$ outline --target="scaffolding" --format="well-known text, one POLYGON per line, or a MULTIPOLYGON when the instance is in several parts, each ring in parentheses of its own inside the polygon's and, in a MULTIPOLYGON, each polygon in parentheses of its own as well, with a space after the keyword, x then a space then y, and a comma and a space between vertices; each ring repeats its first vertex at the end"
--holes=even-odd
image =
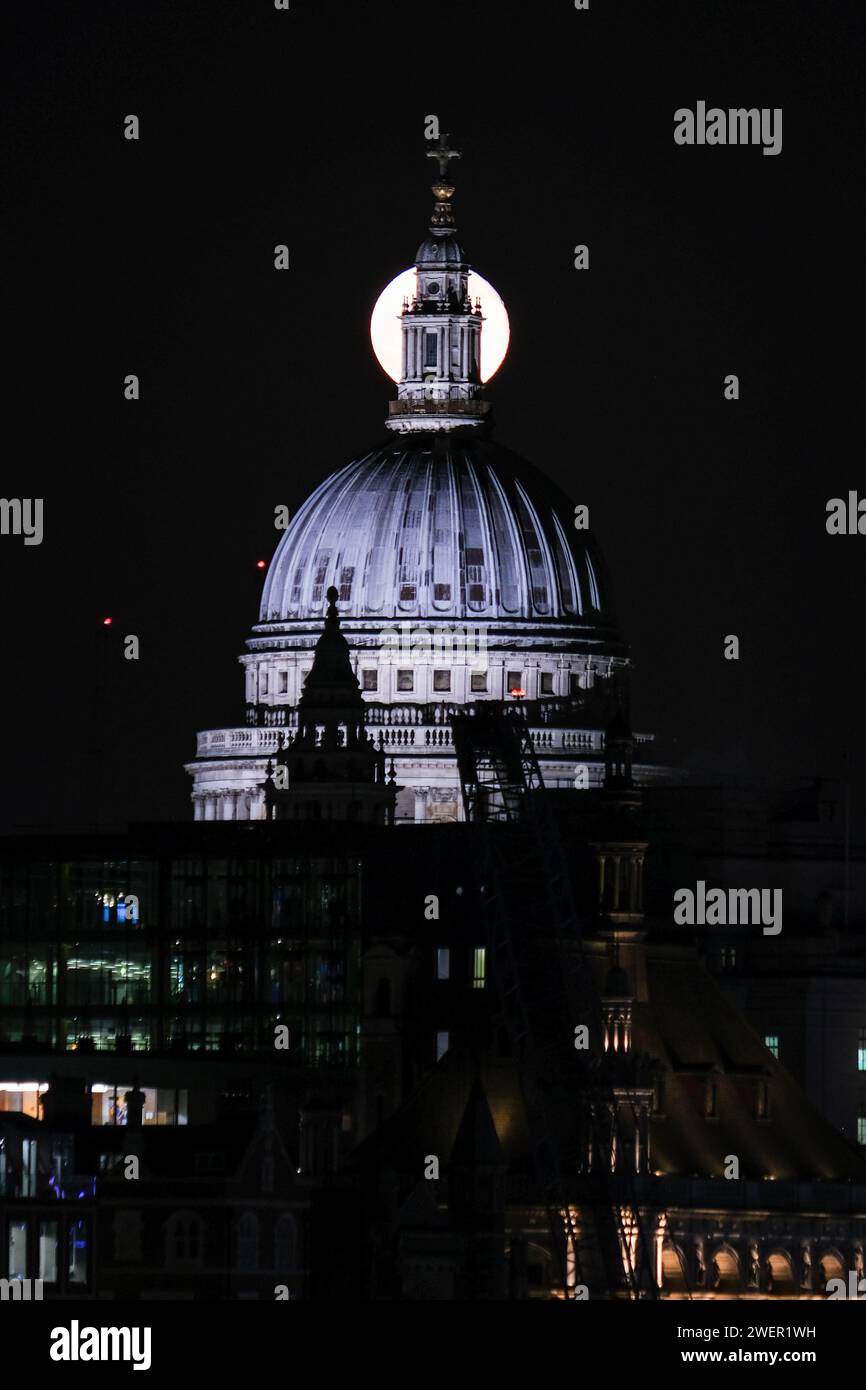
POLYGON ((584 957, 567 862, 534 751, 525 712, 519 705, 480 700, 451 719, 466 817, 478 834, 482 895, 501 1014, 518 1067, 537 1180, 543 1194, 565 1299, 577 1297, 580 1284, 598 1298, 656 1298, 652 1255, 635 1195, 634 1173, 616 1171, 616 1155, 626 1151, 618 1134, 618 1106, 604 1058, 601 998, 584 957), (579 1027, 586 1026, 592 1044, 586 1051, 575 1046, 579 1027))

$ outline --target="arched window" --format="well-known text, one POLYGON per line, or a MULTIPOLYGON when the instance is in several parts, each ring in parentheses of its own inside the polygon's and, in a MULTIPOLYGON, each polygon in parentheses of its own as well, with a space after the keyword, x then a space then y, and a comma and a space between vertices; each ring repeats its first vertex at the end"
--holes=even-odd
POLYGON ((738 1291, 741 1286, 741 1271, 739 1255, 728 1245, 723 1244, 712 1253, 710 1265, 711 1271, 711 1289, 728 1293, 738 1291))
POLYGON ((846 1264, 838 1250, 834 1248, 829 1248, 822 1253, 818 1261, 818 1266, 820 1277, 820 1289, 824 1290, 828 1281, 832 1279, 839 1279, 846 1280, 847 1273, 846 1264))
POLYGON ((788 1252, 782 1249, 771 1252, 768 1256, 766 1262, 766 1283, 767 1291, 780 1295, 791 1297, 796 1296, 797 1288, 793 1260, 788 1252))
POLYGON ((288 1213, 284 1213, 277 1220, 274 1233, 274 1270, 282 1275, 293 1271, 296 1267, 297 1228, 294 1216, 288 1213))
POLYGON ((671 1241, 666 1239, 662 1253, 662 1269, 663 1289, 667 1292, 674 1292, 680 1294, 688 1293, 688 1286, 685 1257, 681 1248, 671 1241))
POLYGON ((239 1220, 237 1234, 237 1246, 238 1268, 242 1271, 252 1271, 258 1268, 258 1221, 255 1215, 251 1213, 245 1213, 239 1220))

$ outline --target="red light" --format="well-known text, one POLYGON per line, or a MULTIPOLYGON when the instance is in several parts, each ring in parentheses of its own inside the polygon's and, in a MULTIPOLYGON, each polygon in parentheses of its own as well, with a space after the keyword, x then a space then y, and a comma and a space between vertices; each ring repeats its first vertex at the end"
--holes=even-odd
POLYGON ((517 687, 511 689, 509 693, 516 698, 523 698, 525 694, 524 689, 517 687))
POLYGON ((260 570, 266 568, 266 561, 262 560, 256 561, 256 567, 260 570))
POLYGON ((113 620, 111 617, 107 617, 102 620, 104 626, 109 626, 112 624, 113 620))

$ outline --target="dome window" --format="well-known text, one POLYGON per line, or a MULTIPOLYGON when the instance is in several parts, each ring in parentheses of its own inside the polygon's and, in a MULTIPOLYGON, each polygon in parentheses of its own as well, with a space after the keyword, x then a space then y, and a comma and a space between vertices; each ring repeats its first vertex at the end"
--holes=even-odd
POLYGON ((362 673, 362 690, 369 692, 376 692, 378 689, 378 673, 376 670, 366 669, 362 673))
POLYGON ((486 672, 473 672, 470 677, 471 693, 486 693, 487 689, 487 676, 486 672))
POLYGON ((439 583, 434 585, 434 601, 439 602, 450 602, 451 598, 451 587, 450 583, 439 583))
POLYGON ((410 670, 398 670, 397 675, 397 691, 410 692, 414 690, 414 673, 410 670))
POLYGON ((433 688, 435 692, 450 692, 451 688, 451 674, 450 670, 434 670, 433 677, 433 688))
POLYGON ((540 693, 553 695, 554 681, 553 673, 547 672, 542 672, 540 676, 540 693))

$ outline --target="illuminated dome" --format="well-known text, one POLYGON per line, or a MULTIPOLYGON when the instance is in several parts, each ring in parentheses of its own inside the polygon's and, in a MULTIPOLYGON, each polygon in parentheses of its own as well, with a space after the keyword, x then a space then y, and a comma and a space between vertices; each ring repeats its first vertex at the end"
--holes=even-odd
POLYGON ((398 436, 335 473, 319 486, 295 516, 278 547, 267 576, 260 611, 260 625, 322 618, 324 596, 331 583, 339 589, 339 610, 345 627, 347 619, 528 623, 565 622, 574 633, 615 638, 598 553, 587 532, 574 529, 574 506, 531 465, 484 435, 474 432, 398 436))
MULTIPOLYGON (((451 720, 475 701, 526 700, 533 744, 546 785, 557 788, 600 786, 605 773, 604 739, 611 703, 631 664, 616 626, 600 556, 587 529, 576 529, 576 506, 536 468, 494 440, 481 369, 483 302, 469 295, 469 266, 455 232, 447 165, 457 154, 442 136, 427 153, 440 163, 428 233, 418 250, 413 283, 400 311, 401 356, 396 398, 389 401, 386 441, 326 478, 297 511, 278 544, 266 577, 258 617, 243 654, 245 706, 240 723, 200 731, 191 772, 195 819, 256 820, 266 815, 265 785, 272 759, 297 736, 307 682, 324 625, 328 589, 336 588, 339 628, 364 709, 364 725, 396 784, 396 820, 455 821, 463 815, 451 720)), ((639 734, 635 774, 642 783, 656 774, 639 756, 650 740, 639 734)))

